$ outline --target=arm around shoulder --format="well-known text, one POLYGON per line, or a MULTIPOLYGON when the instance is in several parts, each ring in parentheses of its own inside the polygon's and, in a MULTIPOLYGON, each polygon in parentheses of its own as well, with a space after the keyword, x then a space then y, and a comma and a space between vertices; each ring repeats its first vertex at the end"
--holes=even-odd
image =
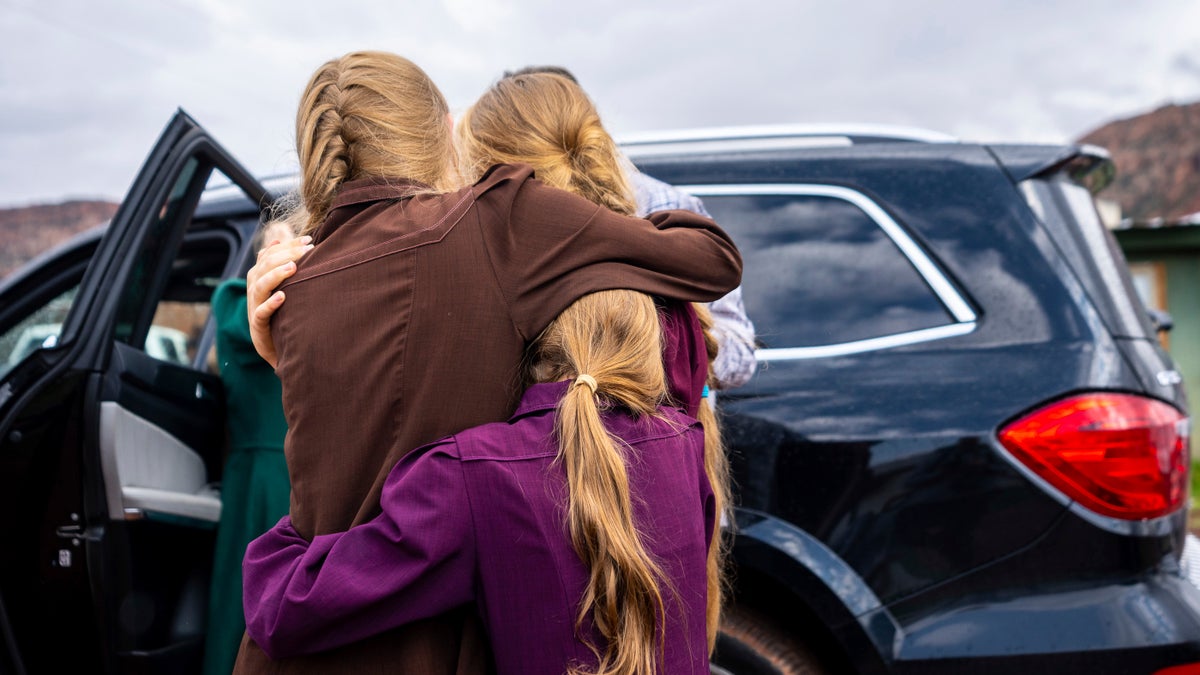
POLYGON ((567 192, 548 187, 531 178, 515 192, 507 223, 482 223, 499 283, 504 289, 520 331, 530 339, 567 305, 584 294, 601 290, 624 288, 686 301, 712 301, 740 284, 742 260, 735 244, 710 218, 684 211, 659 212, 646 219, 620 215, 567 192))
POLYGON ((295 531, 287 517, 249 545, 243 564, 244 599, 247 633, 272 658, 304 655, 352 643, 410 622, 434 616, 470 601, 474 597, 475 545, 466 489, 458 459, 441 453, 414 451, 397 465, 388 478, 381 501, 383 512, 376 518, 343 532, 321 535, 308 542, 295 531))

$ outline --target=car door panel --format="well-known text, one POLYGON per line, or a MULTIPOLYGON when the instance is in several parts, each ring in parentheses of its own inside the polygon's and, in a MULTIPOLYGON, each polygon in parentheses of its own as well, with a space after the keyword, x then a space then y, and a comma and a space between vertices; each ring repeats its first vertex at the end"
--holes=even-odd
POLYGON ((220 516, 220 499, 210 480, 219 475, 209 468, 219 456, 225 438, 222 426, 211 423, 224 415, 220 381, 216 376, 161 361, 128 346, 115 343, 113 363, 99 407, 99 448, 109 513, 128 520, 139 518, 164 519, 202 528, 213 528, 220 516))

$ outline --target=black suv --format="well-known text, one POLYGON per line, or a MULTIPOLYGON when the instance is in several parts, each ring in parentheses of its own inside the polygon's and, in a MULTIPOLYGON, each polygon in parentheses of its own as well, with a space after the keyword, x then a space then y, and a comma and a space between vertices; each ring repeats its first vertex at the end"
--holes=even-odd
MULTIPOLYGON (((713 673, 916 673, 1001 672, 1200 673, 1200 592, 1179 571, 1187 504, 1189 419, 1181 381, 1132 290, 1122 256, 1096 215, 1090 194, 1111 179, 1111 162, 1095 147, 972 145, 930 133, 876 128, 796 128, 634 138, 623 145, 643 171, 696 193, 743 249, 745 307, 758 328, 760 369, 748 385, 718 396, 735 470, 738 503, 731 605, 713 666, 713 673)), ((0 472, 5 552, 0 563, 0 672, 196 672, 200 659, 223 438, 221 385, 206 363, 214 335, 206 304, 215 283, 250 266, 249 238, 273 193, 242 170, 184 114, 173 119, 110 225, 30 264, 0 287, 0 472), (216 170, 233 185, 205 189, 216 170)))

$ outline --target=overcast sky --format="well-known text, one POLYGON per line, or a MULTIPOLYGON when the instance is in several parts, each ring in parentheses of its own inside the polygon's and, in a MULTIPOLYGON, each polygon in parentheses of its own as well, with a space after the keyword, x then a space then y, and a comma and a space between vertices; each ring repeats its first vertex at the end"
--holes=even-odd
POLYGON ((371 0, 317 3, 306 0, 80 0, 0 0, 0 207, 81 197, 120 199, 152 143, 176 107, 187 110, 254 174, 288 173, 295 167, 292 124, 300 90, 317 65, 350 50, 388 49, 416 61, 440 84, 455 110, 465 107, 506 68, 549 63, 569 66, 596 100, 608 128, 615 133, 691 127, 781 123, 867 122, 917 126, 976 140, 1066 142, 1109 120, 1200 98, 1200 3, 1196 0, 925 0, 858 2, 683 0, 620 2, 613 0, 371 0))

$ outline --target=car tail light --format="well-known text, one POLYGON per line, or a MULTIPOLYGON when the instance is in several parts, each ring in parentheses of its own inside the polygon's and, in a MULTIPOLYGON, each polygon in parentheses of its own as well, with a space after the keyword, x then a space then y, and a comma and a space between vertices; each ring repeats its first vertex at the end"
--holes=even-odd
POLYGON ((1186 501, 1189 466, 1189 419, 1174 407, 1161 401, 1133 395, 1113 393, 1094 393, 1075 396, 1049 404, 1004 427, 998 435, 1003 446, 1028 468, 1072 499, 1091 510, 1109 517, 1132 520, 1162 516, 1181 508, 1186 501))
POLYGON ((1200 662, 1169 667, 1155 671, 1153 675, 1200 675, 1200 662))

